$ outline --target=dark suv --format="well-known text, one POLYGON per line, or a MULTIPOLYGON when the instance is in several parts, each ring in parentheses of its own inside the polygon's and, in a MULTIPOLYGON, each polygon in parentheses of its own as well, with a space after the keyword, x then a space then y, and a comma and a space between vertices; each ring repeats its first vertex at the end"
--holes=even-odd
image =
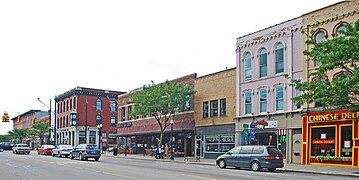
POLYGON ((12 149, 14 146, 14 144, 10 142, 0 142, 0 151, 7 150, 12 150, 12 149))
POLYGON ((101 155, 99 150, 98 150, 96 145, 90 144, 81 144, 71 150, 71 151, 69 155, 70 159, 74 159, 75 157, 79 157, 80 160, 86 160, 89 158, 94 158, 96 162, 97 161, 98 161, 101 155))
POLYGON ((216 164, 221 168, 226 168, 226 166, 231 166, 239 168, 249 168, 254 171, 258 171, 263 168, 265 168, 272 172, 276 170, 276 168, 280 168, 284 167, 283 158, 282 154, 276 147, 272 146, 238 146, 230 150, 226 153, 220 156, 216 160, 216 164))

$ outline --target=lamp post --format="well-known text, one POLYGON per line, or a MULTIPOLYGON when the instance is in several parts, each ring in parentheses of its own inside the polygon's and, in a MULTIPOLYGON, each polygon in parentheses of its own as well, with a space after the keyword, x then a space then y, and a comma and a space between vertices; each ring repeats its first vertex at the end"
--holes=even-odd
POLYGON ((51 136, 51 132, 52 130, 51 126, 48 128, 49 132, 48 139, 48 143, 46 144, 50 144, 51 140, 50 141, 51 136))
POLYGON ((99 124, 97 125, 98 129, 99 140, 98 144, 99 148, 99 151, 103 151, 101 149, 101 135, 102 131, 101 133, 102 130, 102 126, 104 125, 100 124, 99 124))
POLYGON ((173 139, 173 126, 174 122, 172 118, 170 121, 171 129, 171 138, 170 142, 171 152, 170 159, 173 160, 174 160, 173 153, 173 144, 174 146, 173 139))
POLYGON ((86 96, 86 100, 85 113, 85 144, 87 144, 87 115, 88 111, 87 113, 88 107, 88 100, 86 96))
MULTIPOLYGON (((52 101, 50 98, 50 104, 49 106, 47 105, 43 102, 42 102, 40 98, 37 98, 38 101, 42 104, 48 108, 49 108, 49 127, 50 125, 49 129, 50 127, 49 132, 49 137, 48 144, 50 143, 51 131, 51 122, 52 118, 51 117, 52 111, 51 107, 52 101)), ((56 145, 56 123, 55 121, 54 124, 54 145, 56 145)), ((54 120, 56 121, 56 119, 54 120)))

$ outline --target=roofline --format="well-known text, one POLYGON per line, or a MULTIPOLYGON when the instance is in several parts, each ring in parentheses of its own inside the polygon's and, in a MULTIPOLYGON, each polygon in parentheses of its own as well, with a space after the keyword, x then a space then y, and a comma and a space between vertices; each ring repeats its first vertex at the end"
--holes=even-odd
POLYGON ((32 113, 41 112, 41 110, 36 110, 32 109, 19 115, 12 118, 11 120, 15 120, 19 117, 25 116, 32 113))
POLYGON ((198 79, 203 78, 209 76, 210 76, 224 72, 229 71, 236 69, 236 67, 232 67, 232 68, 227 69, 212 73, 198 77, 196 78, 198 79))
POLYGON ((322 10, 330 7, 335 6, 342 3, 346 2, 348 1, 341 1, 336 3, 320 8, 312 11, 311 11, 302 15, 303 16, 313 13, 317 11, 321 11, 322 10))

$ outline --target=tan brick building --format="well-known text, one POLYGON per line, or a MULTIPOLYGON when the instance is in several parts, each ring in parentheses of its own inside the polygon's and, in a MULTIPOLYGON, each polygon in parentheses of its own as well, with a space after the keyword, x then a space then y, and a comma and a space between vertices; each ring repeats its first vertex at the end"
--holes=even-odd
MULTIPOLYGON (((311 164, 315 163, 326 164, 343 165, 359 167, 359 123, 354 116, 348 116, 347 114, 359 113, 359 112, 352 112, 344 109, 328 111, 323 111, 319 104, 306 104, 303 109, 307 113, 303 114, 302 125, 302 137, 303 141, 302 146, 302 164, 311 164), (327 115, 331 115, 337 117, 333 119, 326 118, 318 120, 318 117, 322 117, 327 115), (326 156, 328 160, 317 160, 321 156, 326 156)), ((359 20, 359 0, 344 1, 307 13, 302 16, 303 22, 303 29, 306 33, 303 37, 305 41, 312 37, 315 41, 319 42, 334 38, 338 36, 338 29, 345 30, 345 24, 359 20)), ((305 80, 309 81, 313 80, 308 77, 309 72, 315 69, 321 65, 314 61, 308 61, 304 55, 304 70, 305 80)), ((326 74, 324 78, 330 81, 338 75, 342 73, 340 70, 335 70, 326 74)), ((308 50, 312 47, 305 44, 303 49, 308 50)))
POLYGON ((195 88, 196 92, 194 98, 194 105, 196 129, 196 139, 195 143, 196 149, 196 156, 200 156, 206 158, 215 158, 219 155, 235 146, 235 123, 234 119, 236 114, 235 108, 236 94, 236 68, 233 68, 199 77, 195 81, 195 88))

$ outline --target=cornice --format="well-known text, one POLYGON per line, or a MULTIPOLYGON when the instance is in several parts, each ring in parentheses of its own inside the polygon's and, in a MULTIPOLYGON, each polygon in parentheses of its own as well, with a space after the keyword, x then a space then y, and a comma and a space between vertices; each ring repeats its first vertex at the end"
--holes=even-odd
POLYGON ((338 21, 348 17, 353 16, 356 14, 359 14, 359 11, 353 10, 355 11, 350 12, 340 15, 330 18, 327 19, 322 21, 317 21, 313 23, 307 25, 306 28, 315 28, 322 25, 338 21))

